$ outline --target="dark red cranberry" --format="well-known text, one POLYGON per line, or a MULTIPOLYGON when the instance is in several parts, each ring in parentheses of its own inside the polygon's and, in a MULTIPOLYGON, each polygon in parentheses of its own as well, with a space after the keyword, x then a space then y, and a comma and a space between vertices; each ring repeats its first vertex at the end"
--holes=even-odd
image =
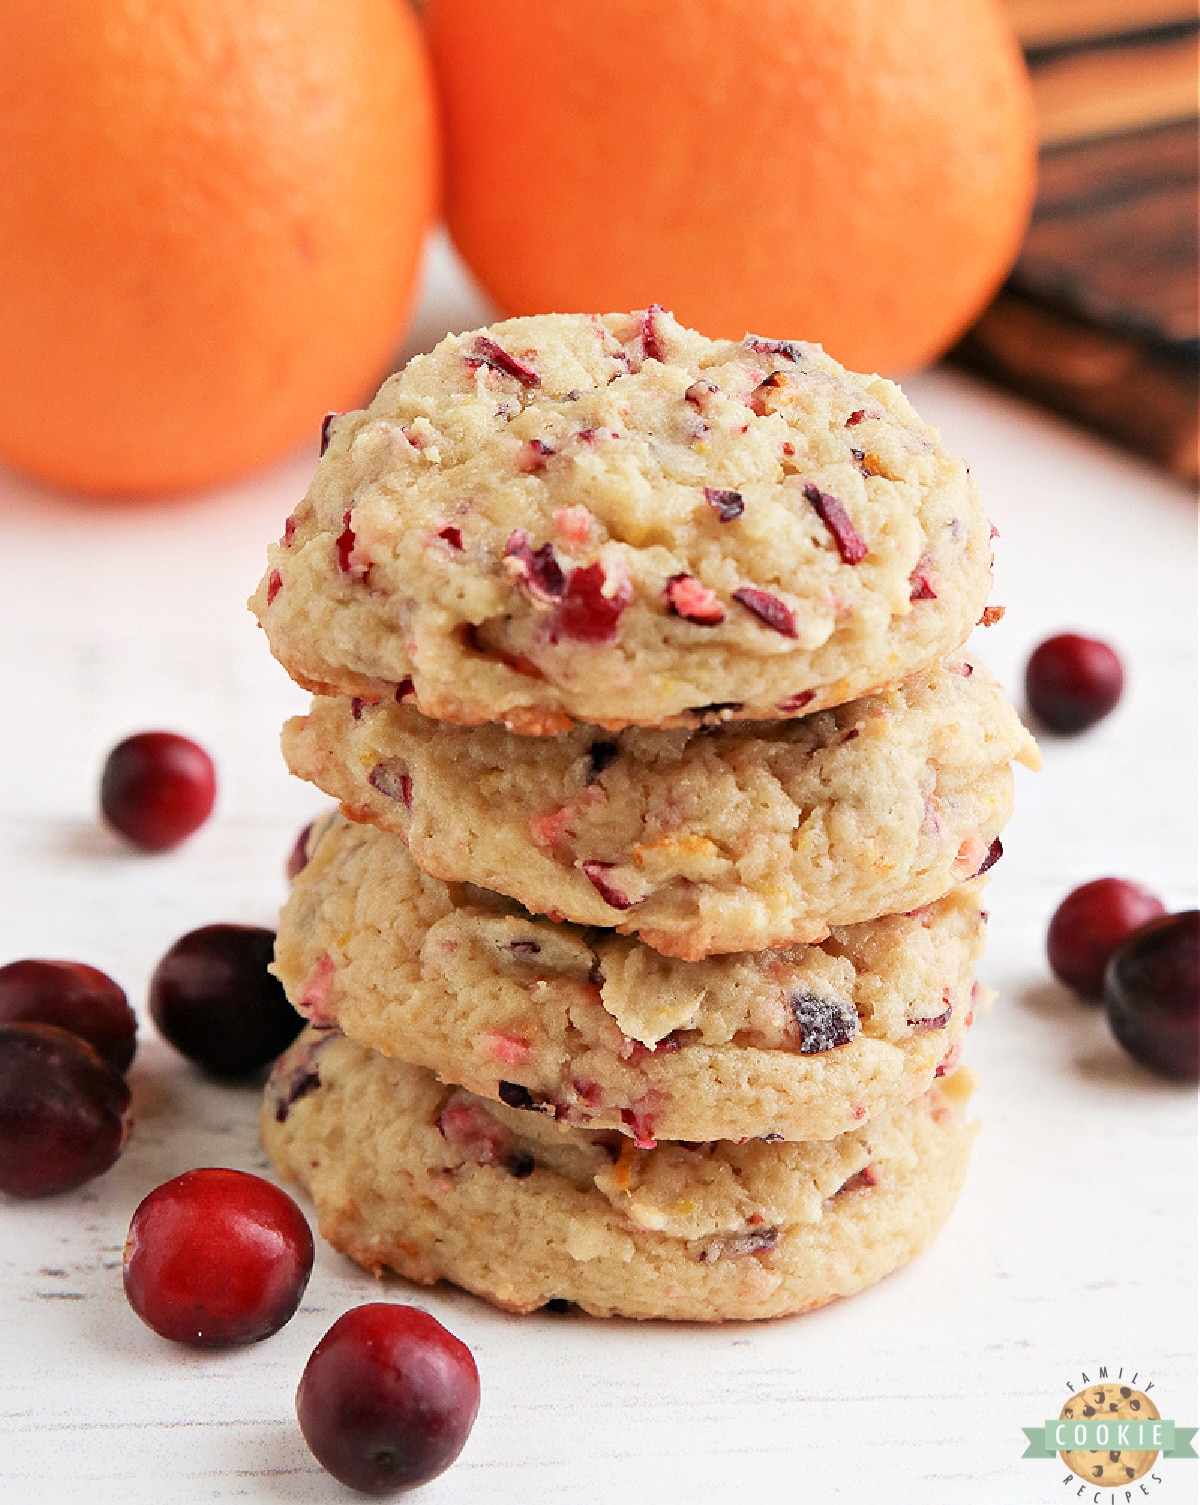
POLYGON ((0 1024, 0 1189, 12 1196, 36 1197, 73 1189, 108 1170, 119 1157, 130 1129, 130 1091, 122 1076, 110 1066, 79 1036, 49 1024, 0 1024))
POLYGON ((123 1265, 125 1294, 137 1315, 160 1336, 175 1342, 217 1347, 260 1341, 279 1330, 296 1311, 311 1274, 315 1249, 309 1225, 294 1201, 278 1187, 254 1175, 227 1168, 201 1168, 187 1172, 159 1186, 142 1201, 132 1218, 125 1246, 123 1265))
POLYGON ((547 620, 545 629, 550 642, 555 644, 564 639, 593 644, 611 642, 617 638, 619 620, 632 598, 632 588, 628 581, 608 582, 603 566, 598 563, 574 569, 567 578, 564 596, 547 620))
POLYGON ((1195 1081, 1200 1075, 1200 911, 1192 910, 1151 920, 1127 937, 1110 958, 1105 976, 1104 999, 1110 1026, 1119 1043, 1150 1070, 1173 1079, 1195 1081))
POLYGON ((149 988, 149 1009, 155 1025, 170 1044, 215 1077, 242 1077, 271 1063, 299 1033, 306 1022, 290 1005, 281 984, 267 970, 273 956, 274 931, 248 926, 216 923, 185 934, 166 952, 153 973, 149 988))
POLYGON ((841 559, 845 564, 856 565, 861 563, 868 553, 867 545, 858 532, 840 500, 810 483, 804 485, 804 495, 825 524, 833 537, 841 559))
POLYGON ((306 1442, 322 1466, 338 1480, 362 1492, 376 1496, 424 1484, 446 1470, 462 1451, 478 1413, 480 1394, 478 1372, 470 1350, 427 1313, 409 1306, 380 1302, 351 1309, 332 1326, 310 1356, 296 1395, 297 1416, 306 1442))
POLYGON ((316 821, 308 823, 299 833, 288 857, 285 870, 288 882, 292 884, 307 864, 308 858, 308 842, 316 821))
POLYGON ((136 846, 148 851, 165 851, 177 845, 202 826, 213 810, 217 782, 211 758, 198 744, 182 736, 162 731, 138 734, 123 741, 109 754, 101 777, 100 807, 107 822, 136 846))
POLYGON ((137 1021, 123 990, 105 973, 93 967, 77 962, 25 959, 0 967, 0 1023, 46 1023, 69 1031, 85 1039, 114 1070, 124 1074, 135 1054, 137 1021))
POLYGON ((1046 640, 1035 649, 1027 665, 1025 685, 1029 705, 1041 722, 1052 731, 1067 734, 1082 731, 1097 723, 1115 707, 1122 693, 1124 676, 1121 660, 1113 649, 1102 641, 1073 634, 1060 634, 1046 640))
POLYGON ((1129 881, 1104 877, 1076 888, 1062 901, 1051 920, 1047 935, 1047 952, 1051 969, 1058 979, 1086 999, 1099 1001, 1103 993, 1105 968, 1114 950, 1134 929, 1166 912, 1164 904, 1147 890, 1129 881))

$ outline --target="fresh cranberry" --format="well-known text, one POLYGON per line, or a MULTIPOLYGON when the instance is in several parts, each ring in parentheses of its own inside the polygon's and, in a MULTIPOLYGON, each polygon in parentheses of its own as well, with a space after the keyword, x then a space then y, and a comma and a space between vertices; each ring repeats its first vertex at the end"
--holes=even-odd
POLYGON ((300 1032, 306 1022, 290 1005, 281 984, 267 970, 273 956, 274 931, 242 925, 214 924, 185 934, 166 952, 153 973, 149 987, 149 1008, 156 1027, 170 1044, 215 1077, 241 1077, 272 1062, 300 1032))
POLYGON ((285 870, 288 882, 292 884, 308 863, 308 842, 316 821, 308 823, 299 833, 288 857, 285 870))
POLYGON ((256 1176, 232 1169, 203 1167, 185 1173, 159 1186, 140 1203, 132 1218, 124 1250, 123 1271, 126 1296, 137 1315, 160 1336, 176 1342, 215 1347, 259 1341, 279 1330, 296 1311, 311 1274, 315 1248, 309 1225, 294 1201, 276 1186, 256 1176))
POLYGON ((78 1187, 109 1169, 120 1155, 130 1131, 130 1091, 122 1076, 110 1066, 81 1037, 52 1025, 4 1023, 0 1025, 0 1190, 17 1197, 44 1196, 78 1187))
POLYGON ((123 990, 105 973, 84 963, 28 959, 0 966, 0 1023, 43 1023, 63 1028, 86 1040, 113 1069, 124 1074, 135 1054, 137 1021, 123 990))
POLYGON ((1099 1001, 1103 993, 1105 968, 1113 951, 1134 929, 1166 912, 1163 903, 1147 890, 1129 881, 1104 877, 1076 888, 1062 901, 1051 920, 1047 935, 1047 952, 1051 969, 1058 979, 1086 999, 1099 1001))
POLYGON ((1198 1080, 1200 1069, 1200 911, 1192 910, 1153 919, 1128 936, 1110 957, 1104 980, 1104 999, 1109 1022, 1117 1041, 1143 1064, 1160 1075, 1182 1080, 1198 1080))
POLYGON ((296 1395, 297 1415, 306 1442, 322 1466, 341 1482, 367 1494, 381 1495, 427 1483, 448 1468, 462 1451, 475 1420, 480 1400, 479 1374, 469 1349, 426 1312, 406 1305, 373 1302, 350 1310, 331 1327, 309 1358, 296 1395))
POLYGON ((203 825, 213 810, 216 790, 215 768, 208 754, 194 741, 170 732, 145 732, 126 739, 110 752, 101 777, 100 806, 106 821, 133 844, 147 851, 163 851, 175 847, 203 825))
POLYGON ((1060 634, 1046 640, 1035 649, 1027 665, 1025 685, 1029 706, 1047 728, 1060 733, 1076 733, 1097 723, 1115 707, 1122 693, 1124 676, 1121 660, 1113 649, 1102 641, 1073 634, 1060 634))

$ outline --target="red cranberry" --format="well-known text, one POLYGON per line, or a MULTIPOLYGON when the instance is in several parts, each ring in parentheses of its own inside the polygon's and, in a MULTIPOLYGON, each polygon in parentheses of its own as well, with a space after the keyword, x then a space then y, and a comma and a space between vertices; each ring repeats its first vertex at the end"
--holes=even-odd
POLYGON ((1121 697, 1124 676, 1120 658, 1107 643, 1075 634, 1061 634, 1043 641, 1031 656, 1026 671, 1026 694, 1030 707, 1047 728, 1060 733, 1076 733, 1097 723, 1115 707, 1121 697))
POLYGON ((159 1335, 172 1341, 214 1347, 261 1341, 280 1329, 296 1311, 311 1274, 315 1248, 309 1225, 294 1201, 276 1186, 256 1176, 228 1168, 200 1168, 185 1173, 159 1186, 140 1203, 132 1219, 124 1251, 123 1271, 126 1296, 137 1315, 159 1335))
POLYGON ((273 956, 275 932, 251 926, 215 924, 190 932, 174 943, 157 965, 149 984, 149 1008, 156 1027, 170 1044, 215 1077, 242 1077, 271 1063, 299 1033, 306 1021, 290 1005, 281 984, 267 970, 273 956))
POLYGON ((297 1390, 297 1416, 306 1442, 323 1467, 341 1482, 368 1494, 379 1495, 427 1483, 448 1468, 462 1451, 477 1415, 480 1396, 478 1372, 470 1350, 426 1312, 405 1305, 374 1303, 351 1309, 332 1326, 311 1355, 297 1390))
POLYGON ((1143 1064, 1160 1075, 1182 1080, 1198 1080, 1200 1069, 1200 911, 1192 910, 1153 919, 1128 936, 1111 956, 1105 975, 1104 996, 1109 1023, 1118 1042, 1143 1064))
POLYGON ((147 851, 164 851, 179 844, 207 821, 214 805, 216 789, 215 769, 209 755, 192 740, 169 732, 145 732, 124 740, 108 756, 101 779, 100 802, 105 820, 133 844, 147 851))
POLYGON ((288 857, 285 870, 288 882, 292 884, 308 863, 308 842, 316 821, 308 823, 300 832, 288 857))
POLYGON ((113 1069, 124 1074, 135 1054, 137 1021, 123 990, 106 973, 85 964, 73 962, 25 959, 0 967, 0 1022, 50 1024, 69 1031, 86 1040, 113 1069))
POLYGON ((1115 878, 1103 878, 1087 883, 1069 893, 1056 910, 1047 932, 1047 950, 1050 967, 1057 978, 1084 998, 1099 1002, 1103 993, 1105 968, 1113 951, 1134 929, 1166 912, 1164 904, 1149 891, 1133 883, 1115 878))
POLYGON ((0 1024, 0 1189, 12 1196, 36 1197, 73 1189, 108 1170, 119 1157, 130 1131, 130 1091, 122 1076, 105 1063, 86 1041, 74 1034, 49 1024, 0 1024))

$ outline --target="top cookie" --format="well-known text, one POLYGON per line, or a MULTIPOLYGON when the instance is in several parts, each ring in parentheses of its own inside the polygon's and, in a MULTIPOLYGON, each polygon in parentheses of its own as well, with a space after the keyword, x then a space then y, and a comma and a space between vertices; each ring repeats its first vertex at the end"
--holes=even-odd
POLYGON ((368 409, 338 418, 310 490, 270 553, 268 570, 251 603, 279 659, 299 683, 318 692, 384 696, 403 684, 424 715, 465 724, 499 720, 516 732, 551 735, 579 720, 605 727, 691 725, 714 716, 766 720, 839 704, 928 667, 961 644, 981 615, 990 585, 989 527, 970 477, 889 381, 848 373, 814 345, 772 340, 710 341, 654 308, 633 315, 524 317, 445 341, 386 382, 368 409))

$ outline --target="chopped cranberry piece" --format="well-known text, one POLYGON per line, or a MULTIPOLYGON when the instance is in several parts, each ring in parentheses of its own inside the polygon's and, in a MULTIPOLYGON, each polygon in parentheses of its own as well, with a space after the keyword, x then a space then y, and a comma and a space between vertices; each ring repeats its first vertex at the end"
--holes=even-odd
POLYGON ((879 1181, 878 1167, 868 1164, 858 1173, 863 1185, 870 1187, 876 1186, 879 1181))
POLYGON ((797 342, 785 340, 772 340, 749 336, 744 343, 746 348, 755 353, 780 355, 790 361, 797 363, 803 360, 803 351, 797 342))
POLYGON ((937 593, 934 587, 935 572, 929 555, 922 555, 910 576, 910 600, 937 600, 937 593))
POLYGON ((630 1130, 634 1145, 640 1149, 655 1149, 657 1142, 654 1133, 654 1123, 651 1114, 623 1107, 620 1111, 621 1122, 630 1130))
POLYGON ((506 543, 504 553, 505 567, 510 576, 523 582, 534 596, 545 601, 560 600, 567 589, 566 578, 556 558, 552 544, 546 542, 536 550, 531 549, 525 529, 518 529, 513 531, 506 543))
POLYGON ((717 384, 707 379, 700 379, 690 385, 685 391, 684 400, 701 410, 707 405, 708 401, 719 389, 717 384))
POLYGON ((50 1024, 34 1023, 0 1023, 0 1191, 15 1197, 37 1197, 74 1189, 108 1170, 119 1157, 130 1131, 130 1091, 122 1075, 105 1062, 83 1037, 50 1024))
POLYGON ((1200 912, 1193 910, 1154 919, 1128 936, 1111 956, 1105 973, 1104 994, 1108 1022, 1118 1042, 1145 1066, 1163 1076, 1194 1082, 1200 1074, 1200 912))
POLYGON ((412 677, 407 677, 397 684, 395 695, 395 699, 397 703, 402 703, 406 698, 415 694, 415 689, 412 677))
POLYGON ((845 427, 856 426, 867 418, 868 414, 866 409, 859 409, 852 412, 845 421, 845 427))
POLYGON ((124 1291, 134 1311, 154 1332, 171 1341, 207 1347, 221 1347, 259 1341, 278 1331, 293 1315, 308 1284, 314 1257, 314 1243, 307 1221, 293 1200, 279 1188, 254 1175, 227 1168, 201 1168, 187 1172, 159 1186, 142 1201, 132 1217, 123 1255, 124 1291))
POLYGON ((756 587, 740 587, 732 593, 734 599, 747 609, 768 627, 786 637, 795 639, 798 635, 794 613, 782 600, 756 587))
POLYGON ((556 529, 563 538, 571 543, 585 543, 590 536, 591 522, 590 515, 584 507, 556 508, 553 514, 556 529))
POLYGON ((318 1089, 321 1083, 316 1057, 321 1047, 340 1036, 341 1032, 333 1027, 306 1047, 297 1063, 282 1080, 272 1077, 275 1122, 286 1123, 291 1107, 318 1089))
POLYGON ((24 958, 0 967, 0 1024, 36 1023, 55 1026, 83 1038, 116 1072, 125 1073, 135 1054, 137 1021, 123 989, 104 972, 82 963, 24 958))
POLYGON ((548 620, 547 631, 552 645, 564 639, 593 644, 611 642, 617 638, 619 620, 632 598, 632 588, 628 580, 620 580, 610 594, 606 588, 609 584, 602 565, 598 563, 571 571, 563 598, 548 620))
POLYGON ((746 403, 757 416, 764 416, 774 409, 768 405, 768 398, 771 394, 787 388, 787 379, 782 372, 776 371, 765 378, 749 397, 745 399, 746 403))
POLYGON ((868 550, 864 541, 855 528, 840 500, 810 482, 803 487, 805 497, 820 517, 834 538, 840 557, 845 564, 856 565, 866 557, 868 550))
POLYGON ((544 470, 546 459, 555 453, 554 449, 542 440, 534 438, 526 442, 517 459, 518 469, 527 474, 536 474, 544 470))
POLYGON ((540 386, 541 377, 532 367, 508 353, 494 340, 486 336, 478 336, 474 342, 472 354, 465 357, 467 365, 473 368, 484 366, 513 378, 526 387, 540 386))
POLYGON ((124 740, 110 753, 103 770, 100 788, 100 807, 105 818, 118 832, 143 850, 157 852, 171 849, 199 829, 212 813, 216 792, 215 770, 210 756, 194 741, 170 732, 145 732, 124 740))
POLYGON ((306 1366, 297 1391, 296 1410, 303 1437, 320 1464, 341 1483, 367 1494, 383 1495, 425 1484, 445 1471, 461 1453, 477 1416, 480 1396, 478 1372, 469 1349, 426 1312, 390 1301, 356 1307, 339 1318, 317 1345, 306 1366))
POLYGON ((464 1092, 456 1091, 450 1096, 437 1118, 436 1126, 447 1143, 469 1161, 484 1165, 501 1163, 510 1150, 511 1135, 480 1103, 464 1092))
POLYGON ((412 782, 411 777, 399 760, 386 760, 374 765, 368 775, 368 783, 386 798, 403 803, 407 809, 412 810, 412 782))
POLYGON ((697 625, 714 626, 725 620, 726 613, 715 594, 692 576, 685 574, 676 574, 668 579, 665 592, 670 609, 673 613, 697 625))
POLYGON ((1066 734, 1082 731, 1094 725, 1114 709, 1122 694, 1124 675, 1120 658, 1106 642, 1073 634, 1060 634, 1041 643, 1031 656, 1026 672, 1025 687, 1030 706, 1041 721, 1051 730, 1066 734))
POLYGON ((1047 951, 1051 970, 1058 979, 1086 999, 1099 1001, 1103 994, 1105 969, 1112 953, 1127 936, 1147 922, 1167 913, 1161 900, 1137 884, 1114 878, 1102 878, 1077 887, 1060 903, 1051 920, 1047 935, 1047 951))
POLYGON ((593 785, 601 775, 618 758, 619 748, 616 742, 598 741, 591 744, 588 751, 588 771, 584 782, 589 786, 593 785))
POLYGON ((741 493, 735 490, 705 486, 704 491, 706 500, 713 508, 721 523, 729 523, 744 514, 744 501, 741 493))
POLYGON ((357 582, 364 582, 370 571, 370 565, 354 561, 353 556, 355 548, 355 534, 352 527, 352 514, 348 508, 343 515, 343 530, 335 542, 339 569, 357 582))
POLYGON ((268 576, 266 595, 266 602, 269 607, 278 596, 283 584, 281 574, 278 569, 273 569, 268 576))
POLYGON ((161 1035, 179 1052, 217 1078, 238 1078, 260 1070, 282 1052, 303 1028, 304 1019, 293 1009, 280 983, 268 970, 274 954, 274 931, 251 926, 214 924, 186 933, 167 950, 155 969, 149 984, 149 1012, 161 1035))
POLYGON ((328 448, 332 435, 332 427, 334 420, 341 415, 335 412, 329 412, 324 415, 321 425, 320 435, 319 456, 323 456, 328 448))
POLYGON ((588 860, 581 863, 581 869, 605 902, 614 909, 626 910, 632 907, 634 900, 607 880, 607 874, 618 865, 614 863, 592 860, 588 860))
POLYGON ((539 955, 542 947, 535 941, 523 939, 513 941, 508 944, 508 948, 514 955, 539 955))
POLYGON ((802 710, 814 700, 816 692, 812 690, 804 690, 793 695, 777 705, 777 710, 784 713, 791 713, 802 710))
POLYGON ((943 996, 943 1002, 946 1006, 940 1014, 917 1019, 909 1018, 907 1022, 917 1032, 925 1032, 942 1029, 948 1026, 953 1012, 953 1005, 943 996))
POLYGON ((351 698, 350 706, 352 717, 356 722, 361 720, 366 701, 362 698, 357 696, 351 698))
POLYGON ((437 536, 446 542, 452 548, 459 551, 463 551, 463 537, 460 527, 448 525, 438 530, 437 536))
POLYGON ((850 1003, 836 998, 823 998, 806 990, 791 995, 790 1006, 800 1034, 802 1054, 816 1054, 845 1045, 859 1033, 859 1019, 856 1011, 850 1003))
POLYGON ((315 825, 315 821, 308 823, 299 833, 288 857, 285 867, 285 874, 289 883, 293 883, 308 863, 308 843, 315 825))
POLYGON ((297 527, 296 519, 294 515, 290 514, 285 520, 283 537, 281 541, 284 547, 290 547, 294 539, 297 527))
POLYGON ((1000 838, 996 837, 990 845, 980 865, 971 877, 979 877, 993 867, 1003 854, 1003 847, 1000 838))
POLYGON ((664 312, 663 308, 656 302, 647 307, 642 317, 641 330, 645 358, 663 362, 666 357, 658 332, 657 325, 658 316, 664 312))

